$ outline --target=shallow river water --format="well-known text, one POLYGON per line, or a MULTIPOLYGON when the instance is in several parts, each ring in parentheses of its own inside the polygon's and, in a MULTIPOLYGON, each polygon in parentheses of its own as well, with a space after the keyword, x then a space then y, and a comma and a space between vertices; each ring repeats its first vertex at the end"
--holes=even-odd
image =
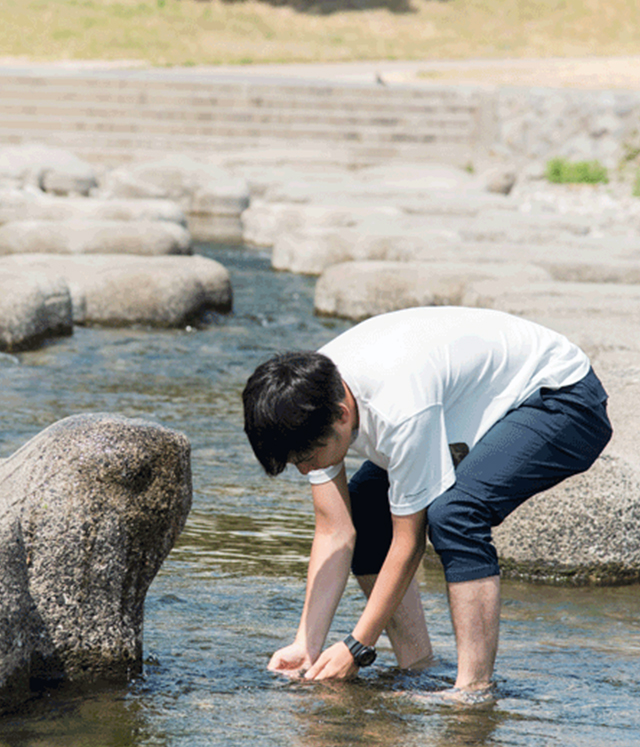
MULTIPOLYGON (((411 675, 399 672, 384 638, 378 663, 353 683, 309 685, 272 675, 264 669, 272 651, 293 639, 303 598, 306 560, 314 525, 305 480, 295 473, 271 480, 261 475, 242 433, 240 395, 244 382, 257 363, 279 349, 316 348, 346 327, 345 323, 317 319, 312 312, 313 280, 270 271, 267 256, 236 248, 208 247, 201 251, 221 260, 232 272, 236 308, 231 316, 213 316, 203 328, 173 331, 76 328, 73 336, 16 356, 0 355, 3 427, 0 433, 0 457, 7 456, 50 423, 74 413, 107 411, 151 419, 188 434, 192 445, 194 503, 185 531, 151 587, 146 602, 143 675, 127 687, 78 692, 66 689, 44 691, 18 714, 0 720, 0 747, 246 746, 258 747, 417 746, 509 745, 587 747, 637 747, 640 743, 640 589, 636 586, 611 589, 567 589, 506 582, 497 673, 499 700, 494 706, 475 710, 417 704, 402 693, 434 690, 450 684, 455 675, 455 652, 441 573, 430 566, 420 569, 421 589, 438 661, 430 671, 411 675)), ((332 642, 350 631, 363 605, 357 588, 350 582, 330 634, 332 642)))

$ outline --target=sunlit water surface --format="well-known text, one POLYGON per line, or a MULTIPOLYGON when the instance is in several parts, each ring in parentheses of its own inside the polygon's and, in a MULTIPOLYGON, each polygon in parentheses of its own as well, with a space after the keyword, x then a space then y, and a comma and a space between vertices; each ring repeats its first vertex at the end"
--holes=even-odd
MULTIPOLYGON (((401 694, 447 687, 455 676, 455 654, 442 576, 436 569, 422 568, 420 578, 425 607, 439 661, 430 672, 410 675, 399 672, 384 638, 378 663, 354 683, 310 686, 269 674, 265 668, 270 653, 293 639, 302 602, 307 555, 314 525, 305 481, 294 473, 274 480, 264 478, 254 461, 242 433, 240 395, 245 380, 258 363, 278 350, 316 348, 346 327, 346 323, 317 319, 312 312, 313 279, 270 272, 267 256, 231 247, 201 248, 231 270, 236 304, 233 315, 212 317, 203 328, 168 331, 144 329, 76 329, 73 336, 17 356, 0 355, 3 426, 0 436, 0 456, 7 456, 50 423, 77 412, 113 412, 150 419, 186 433, 192 444, 194 503, 186 529, 152 585, 146 602, 144 674, 127 688, 82 692, 52 689, 35 698, 21 713, 0 720, 0 744, 15 747, 93 747, 234 745, 330 747, 340 745, 426 746, 505 745, 591 747, 640 746, 640 595, 638 587, 611 589, 563 589, 506 582, 497 676, 500 698, 495 706, 478 710, 419 705, 401 694)), ((351 630, 363 605, 357 588, 350 582, 329 637, 335 641, 351 630)))

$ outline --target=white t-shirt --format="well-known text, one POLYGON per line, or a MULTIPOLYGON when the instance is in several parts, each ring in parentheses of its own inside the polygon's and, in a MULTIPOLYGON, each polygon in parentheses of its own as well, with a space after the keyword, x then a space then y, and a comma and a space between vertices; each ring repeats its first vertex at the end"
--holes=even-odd
MULTIPOLYGON (((388 471, 390 483, 389 497, 392 514, 409 515, 422 509, 455 483, 455 474, 448 444, 464 441, 471 449, 492 425, 542 387, 557 388, 575 383, 586 375, 591 367, 587 356, 564 336, 524 319, 493 310, 458 307, 429 307, 409 309, 373 317, 351 328, 319 350, 332 359, 352 393, 358 406, 359 428, 350 450, 388 471)), ((334 478, 342 464, 309 473, 310 482, 318 484, 334 478)))

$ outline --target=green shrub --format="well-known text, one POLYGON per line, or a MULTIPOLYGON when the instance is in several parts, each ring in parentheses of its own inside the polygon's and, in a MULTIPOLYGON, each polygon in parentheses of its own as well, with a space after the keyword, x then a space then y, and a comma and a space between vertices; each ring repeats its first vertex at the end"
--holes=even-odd
POLYGON ((640 172, 639 170, 636 174, 635 180, 632 192, 633 197, 640 197, 640 172))
POLYGON ((584 183, 589 184, 604 183, 608 183, 609 179, 607 169, 597 161, 587 161, 571 162, 562 158, 555 158, 548 162, 546 172, 547 179, 553 183, 584 183))

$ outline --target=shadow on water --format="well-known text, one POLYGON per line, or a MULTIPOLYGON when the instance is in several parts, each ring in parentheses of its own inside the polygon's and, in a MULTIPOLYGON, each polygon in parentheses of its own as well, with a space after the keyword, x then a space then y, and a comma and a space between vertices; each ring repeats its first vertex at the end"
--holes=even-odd
POLYGON ((36 746, 49 747, 121 747, 140 744, 168 744, 162 741, 153 741, 152 733, 148 729, 142 706, 128 698, 128 694, 120 690, 107 689, 89 694, 85 692, 79 693, 62 688, 56 691, 49 690, 34 700, 18 714, 6 716, 0 723, 0 745, 8 747, 36 746))
MULTIPOLYGON (((150 589, 145 612, 145 664, 143 674, 128 687, 79 692, 55 688, 39 694, 20 713, 0 719, 0 747, 98 747, 177 746, 328 747, 351 745, 460 747, 468 745, 546 747, 636 747, 640 742, 640 595, 636 586, 613 589, 564 589, 506 582, 498 667, 499 702, 490 708, 465 710, 416 703, 408 695, 450 686, 455 675, 455 652, 442 573, 428 566, 421 568, 421 589, 438 662, 429 672, 409 674, 396 670, 388 642, 382 638, 378 663, 355 682, 315 686, 270 674, 265 668, 272 651, 293 640, 302 603, 307 559, 313 531, 313 515, 304 479, 295 473, 268 480, 255 463, 242 432, 240 395, 246 378, 260 361, 285 348, 314 349, 347 327, 346 323, 314 318, 312 310, 313 279, 271 272, 266 254, 218 246, 204 250, 228 266, 234 279, 235 311, 229 316, 212 316, 201 329, 172 330, 77 328, 73 336, 16 356, 0 356, 0 386, 4 396, 0 456, 6 456, 55 420, 83 411, 110 411, 157 421, 187 433, 193 446, 194 505, 184 532, 150 589)), ((329 636, 332 642, 351 630, 364 602, 351 580, 329 636)))

